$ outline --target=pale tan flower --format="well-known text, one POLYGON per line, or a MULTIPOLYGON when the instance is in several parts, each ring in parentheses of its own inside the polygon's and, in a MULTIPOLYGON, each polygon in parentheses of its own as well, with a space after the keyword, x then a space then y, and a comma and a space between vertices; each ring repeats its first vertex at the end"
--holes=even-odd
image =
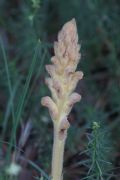
POLYGON ((74 91, 79 80, 81 80, 84 74, 80 71, 76 71, 77 66, 79 62, 79 60, 81 56, 79 50, 80 52, 80 46, 78 43, 78 37, 75 19, 73 19, 64 25, 62 29, 59 33, 58 36, 58 41, 54 43, 54 50, 55 54, 51 59, 52 64, 50 65, 46 65, 46 69, 50 76, 45 81, 51 92, 51 97, 47 96, 42 98, 41 102, 43 106, 44 106, 48 107, 54 126, 54 143, 53 147, 52 164, 52 180, 62 180, 62 172, 63 160, 64 146, 67 135, 67 129, 68 129, 70 125, 67 119, 67 117, 71 110, 73 106, 76 102, 80 101, 81 97, 78 93, 74 92, 74 91))
POLYGON ((42 98, 42 105, 43 105, 49 108, 50 114, 53 121, 62 121, 60 120, 64 118, 62 117, 67 117, 73 105, 81 99, 81 96, 77 93, 73 93, 74 89, 75 89, 78 82, 83 77, 83 73, 80 71, 75 72, 77 66, 80 58, 81 56, 79 52, 80 48, 80 46, 78 43, 78 38, 76 25, 75 18, 64 25, 61 31, 59 32, 58 37, 58 41, 54 43, 54 50, 55 54, 56 55, 51 58, 52 64, 50 65, 46 65, 46 69, 50 76, 51 77, 46 79, 46 83, 51 91, 52 97, 53 98, 47 97, 42 98))

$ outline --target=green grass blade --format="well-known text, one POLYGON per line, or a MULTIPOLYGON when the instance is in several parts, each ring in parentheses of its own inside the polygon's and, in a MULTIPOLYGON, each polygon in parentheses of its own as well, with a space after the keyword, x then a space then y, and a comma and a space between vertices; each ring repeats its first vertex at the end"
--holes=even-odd
POLYGON ((25 159, 29 164, 33 167, 44 177, 48 180, 50 180, 50 177, 38 166, 33 162, 31 160, 25 159))
POLYGON ((41 73, 42 68, 46 54, 46 51, 45 51, 41 58, 41 62, 38 70, 33 83, 31 86, 30 92, 28 93, 25 104, 27 104, 28 101, 30 97, 35 86, 35 84, 37 79, 41 73))
POLYGON ((13 142, 14 136, 16 136, 16 134, 17 128, 21 118, 21 116, 25 106, 24 105, 27 94, 29 87, 30 83, 34 70, 37 58, 38 50, 39 50, 39 46, 40 42, 38 40, 36 47, 35 46, 35 51, 32 62, 31 63, 30 67, 26 81, 26 82, 23 89, 23 93, 21 93, 21 96, 19 100, 17 111, 15 114, 16 119, 15 122, 15 123, 12 130, 10 142, 10 145, 8 149, 7 159, 8 161, 9 155, 10 155, 13 142))
MULTIPOLYGON (((3 56, 4 63, 5 65, 5 69, 7 77, 9 92, 11 98, 12 94, 12 87, 11 83, 9 70, 8 66, 8 62, 7 57, 3 43, 2 39, 1 38, 0 36, 0 44, 3 56)), ((12 114, 13 122, 15 122, 15 118, 14 107, 13 100, 11 103, 11 108, 12 114)))
POLYGON ((16 94, 16 92, 20 83, 20 80, 18 80, 14 88, 13 87, 13 91, 11 97, 9 99, 6 110, 4 119, 3 124, 2 137, 3 141, 4 139, 4 138, 7 126, 8 121, 11 111, 12 102, 14 101, 14 98, 16 94))

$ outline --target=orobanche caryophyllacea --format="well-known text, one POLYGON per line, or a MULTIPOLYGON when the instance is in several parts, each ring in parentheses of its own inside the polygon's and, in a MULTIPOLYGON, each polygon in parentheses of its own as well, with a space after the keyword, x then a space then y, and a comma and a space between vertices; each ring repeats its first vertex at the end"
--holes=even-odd
POLYGON ((61 180, 62 178, 63 157, 65 141, 67 136, 67 131, 70 125, 67 119, 67 117, 75 103, 80 101, 81 97, 78 93, 74 92, 72 91, 74 91, 79 80, 81 80, 84 74, 80 71, 76 71, 77 66, 79 62, 79 60, 81 56, 79 50, 80 52, 80 46, 78 43, 78 37, 76 24, 75 19, 72 19, 72 20, 66 23, 61 30, 58 35, 58 41, 54 43, 54 51, 55 55, 51 59, 52 65, 46 65, 46 69, 50 76, 50 77, 46 79, 46 83, 48 86, 51 92, 52 96, 52 98, 47 96, 42 98, 41 102, 43 106, 49 107, 48 108, 53 122, 54 128, 54 142, 53 146, 52 165, 52 180, 61 180))

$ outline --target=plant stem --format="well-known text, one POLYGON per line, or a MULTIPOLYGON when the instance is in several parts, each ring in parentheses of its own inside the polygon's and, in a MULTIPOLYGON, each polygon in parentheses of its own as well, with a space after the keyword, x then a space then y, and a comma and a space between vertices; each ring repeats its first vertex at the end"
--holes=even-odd
POLYGON ((63 163, 64 149, 66 137, 66 135, 63 136, 61 140, 60 135, 60 128, 57 122, 57 124, 54 123, 54 142, 53 147, 52 162, 52 180, 62 180, 62 173, 63 163))

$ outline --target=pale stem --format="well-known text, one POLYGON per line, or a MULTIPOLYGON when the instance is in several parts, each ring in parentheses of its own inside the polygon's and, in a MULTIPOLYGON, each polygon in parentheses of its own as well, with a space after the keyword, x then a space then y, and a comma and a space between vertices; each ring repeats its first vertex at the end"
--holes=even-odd
POLYGON ((61 140, 60 135, 60 127, 58 125, 54 125, 54 140, 53 147, 52 162, 52 180, 62 180, 62 175, 63 163, 64 149, 66 137, 66 136, 65 134, 61 140))

